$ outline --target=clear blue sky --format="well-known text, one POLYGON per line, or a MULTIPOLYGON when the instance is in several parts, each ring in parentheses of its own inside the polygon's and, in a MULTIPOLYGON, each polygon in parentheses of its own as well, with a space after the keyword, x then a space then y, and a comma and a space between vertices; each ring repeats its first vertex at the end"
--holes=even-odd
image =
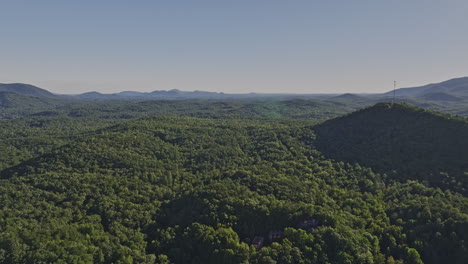
POLYGON ((97 1, 5 0, 0 2, 0 83, 19 82, 31 83, 58 93, 79 93, 94 90, 107 93, 128 90, 148 91, 172 89, 218 91, 234 93, 255 92, 322 93, 366 92, 380 92, 391 90, 395 79, 400 87, 414 86, 468 75, 468 0, 411 0, 327 1, 276 0, 156 1, 97 1))

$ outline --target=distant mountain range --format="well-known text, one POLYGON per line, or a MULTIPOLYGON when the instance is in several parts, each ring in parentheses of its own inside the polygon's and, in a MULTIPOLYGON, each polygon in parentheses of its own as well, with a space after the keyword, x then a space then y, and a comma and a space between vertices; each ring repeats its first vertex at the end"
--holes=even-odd
POLYGON ((125 91, 117 93, 109 94, 104 94, 97 92, 90 92, 81 94, 75 96, 81 99, 96 99, 100 100, 131 99, 144 99, 148 100, 157 99, 221 99, 235 97, 243 97, 246 95, 231 95, 222 93, 201 91, 197 91, 189 92, 175 89, 170 91, 160 90, 151 92, 147 92, 125 91))
MULTIPOLYGON (((0 92, 6 92, 15 93, 44 98, 61 98, 91 100, 158 100, 162 99, 169 100, 192 99, 221 99, 244 98, 275 97, 292 98, 290 97, 325 98, 332 101, 343 102, 355 101, 353 102, 374 101, 378 98, 386 99, 385 98, 393 97, 393 90, 382 94, 362 95, 351 94, 349 93, 341 95, 305 94, 258 94, 254 93, 242 94, 228 94, 220 92, 194 91, 190 92, 177 90, 159 90, 151 92, 124 91, 119 93, 105 94, 97 92, 91 92, 75 95, 56 95, 46 90, 32 85, 19 83, 13 83, 11 84, 0 84, 0 92)), ((395 90, 395 96, 399 98, 415 98, 426 101, 445 101, 455 102, 468 100, 468 77, 462 77, 453 79, 439 83, 429 84, 421 87, 403 88, 395 90)))

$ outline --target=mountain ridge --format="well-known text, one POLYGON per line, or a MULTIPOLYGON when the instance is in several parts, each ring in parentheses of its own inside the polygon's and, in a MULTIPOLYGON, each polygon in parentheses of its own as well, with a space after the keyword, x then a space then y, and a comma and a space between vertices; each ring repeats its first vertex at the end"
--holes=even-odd
POLYGON ((57 96, 50 92, 45 89, 29 84, 19 83, 10 83, 6 84, 0 83, 0 92, 8 92, 22 94, 29 95, 37 97, 45 97, 52 98, 57 96))
MULTIPOLYGON (((455 95, 459 95, 468 96, 468 77, 461 77, 457 78, 450 79, 439 83, 433 83, 421 86, 416 87, 402 88, 395 90, 395 96, 422 96, 429 93, 447 93, 455 95)), ((394 91, 390 91, 383 94, 383 96, 393 96, 394 91)))

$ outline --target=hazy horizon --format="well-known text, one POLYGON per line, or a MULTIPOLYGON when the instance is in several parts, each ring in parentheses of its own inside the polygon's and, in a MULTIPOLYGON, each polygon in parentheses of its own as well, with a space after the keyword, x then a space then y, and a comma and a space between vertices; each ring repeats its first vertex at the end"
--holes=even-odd
MULTIPOLYGON (((282 94, 287 95, 330 95, 353 94, 358 94, 367 95, 378 94, 390 92, 394 89, 392 88, 382 92, 356 92, 352 91, 338 92, 313 92, 309 93, 307 92, 303 93, 293 92, 230 92, 216 91, 198 90, 176 89, 160 89, 143 91, 141 90, 121 90, 108 92, 96 90, 85 91, 80 93, 71 91, 63 93, 58 92, 54 92, 46 87, 39 86, 32 83, 11 82, 9 83, 0 83, 1 84, 14 84, 18 83, 32 85, 41 88, 58 95, 80 95, 78 94, 97 92, 104 94, 116 94, 124 92, 129 92, 150 93, 156 91, 167 91, 178 90, 184 92, 210 92, 230 94, 251 94, 280 95, 282 94)), ((435 83, 439 83, 448 80, 441 80, 443 81, 432 82, 410 87, 396 87, 396 89, 405 88, 413 88, 435 83)), ((468 76, 463 76, 459 77, 455 77, 450 79, 464 78, 468 77, 468 76)))
POLYGON ((52 1, 3 1, 0 21, 1 45, 0 83, 29 83, 59 94, 73 94, 94 91, 105 93, 128 91, 150 92, 156 90, 208 91, 230 93, 282 93, 309 94, 332 93, 382 93, 393 89, 393 79, 398 81, 398 88, 419 86, 468 75, 468 36, 464 33, 468 27, 468 2, 455 0, 447 1, 357 1, 340 3, 301 1, 258 1, 201 1, 194 3, 155 2, 93 1, 68 2, 52 1))

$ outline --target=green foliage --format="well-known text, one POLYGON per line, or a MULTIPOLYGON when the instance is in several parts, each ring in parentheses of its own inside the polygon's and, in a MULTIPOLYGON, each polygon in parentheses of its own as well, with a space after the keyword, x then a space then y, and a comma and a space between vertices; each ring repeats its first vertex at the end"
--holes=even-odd
MULTIPOLYGON (((0 263, 309 263, 464 263, 467 255, 468 199, 459 193, 426 186, 417 176, 411 181, 394 181, 366 167, 328 159, 314 147, 317 143, 313 128, 317 120, 287 119, 274 114, 260 118, 254 115, 240 119, 222 112, 237 103, 213 106, 220 112, 211 112, 211 118, 199 118, 203 111, 190 111, 190 106, 161 102, 160 110, 166 108, 186 116, 152 116, 130 121, 113 111, 106 116, 96 108, 81 108, 72 115, 37 116, 0 122, 0 251, 0 263), (298 223, 311 217, 319 223, 315 226, 305 228, 298 223), (252 243, 253 237, 264 237, 263 247, 257 249, 252 243), (270 242, 269 231, 281 231, 283 236, 270 242)), ((266 113, 272 109, 284 115, 289 109, 263 102, 255 105, 255 111, 266 113)), ((140 111, 153 103, 133 104, 140 111)))

